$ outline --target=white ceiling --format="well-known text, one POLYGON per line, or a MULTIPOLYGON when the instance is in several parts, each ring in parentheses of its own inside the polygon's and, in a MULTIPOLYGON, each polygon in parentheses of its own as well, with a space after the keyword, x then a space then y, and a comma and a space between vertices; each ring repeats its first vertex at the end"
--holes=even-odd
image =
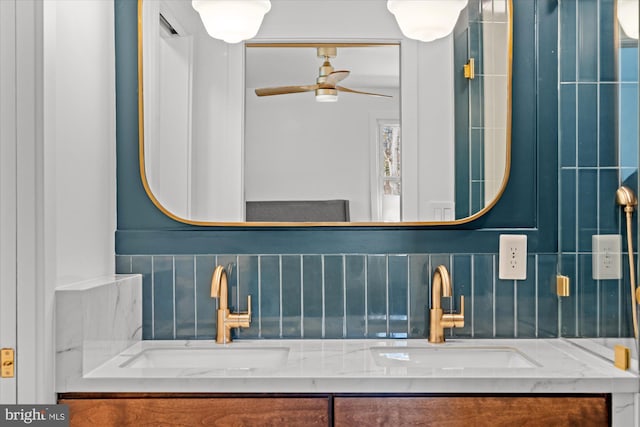
MULTIPOLYGON (((322 59, 317 57, 317 50, 313 47, 246 47, 245 83, 248 88, 310 84, 314 84, 318 75, 318 69, 322 63, 322 59)), ((337 57, 330 61, 336 70, 348 70, 352 73, 340 85, 353 89, 377 89, 384 88, 399 89, 400 56, 398 45, 338 47, 337 57)), ((163 15, 174 25, 197 37, 208 37, 198 14, 191 6, 191 1, 181 0, 163 0, 160 4, 163 15)), ((295 44, 296 39, 287 41, 295 44)))

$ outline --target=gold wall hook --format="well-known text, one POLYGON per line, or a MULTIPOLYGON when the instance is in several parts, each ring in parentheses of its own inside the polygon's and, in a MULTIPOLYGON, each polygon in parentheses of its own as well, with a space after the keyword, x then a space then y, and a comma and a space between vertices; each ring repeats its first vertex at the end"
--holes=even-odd
POLYGON ((469 58, 468 63, 464 65, 464 77, 470 80, 471 80, 475 78, 475 62, 474 58, 469 58))
POLYGON ((557 275, 556 278, 556 283, 557 295, 560 297, 566 297, 570 296, 570 280, 568 276, 562 275, 557 275))

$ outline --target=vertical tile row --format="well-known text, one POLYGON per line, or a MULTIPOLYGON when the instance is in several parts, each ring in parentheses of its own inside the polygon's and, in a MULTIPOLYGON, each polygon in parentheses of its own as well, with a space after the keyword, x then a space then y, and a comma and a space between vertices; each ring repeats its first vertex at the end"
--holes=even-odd
MULTIPOLYGON (((563 335, 575 336, 578 332, 577 320, 592 334, 595 327, 607 334, 617 334, 618 330, 627 331, 618 324, 618 307, 623 304, 618 283, 600 284, 597 293, 577 291, 574 297, 560 302, 555 294, 555 278, 557 259, 555 254, 529 254, 527 279, 523 281, 498 280, 497 254, 419 254, 403 255, 365 254, 359 255, 242 255, 116 256, 116 267, 118 273, 139 273, 143 275, 143 334, 145 339, 212 339, 215 334, 217 301, 210 296, 211 276, 216 265, 224 265, 228 273, 229 306, 232 311, 247 311, 247 294, 252 296, 253 321, 250 327, 234 331, 238 338, 305 338, 309 339, 352 338, 423 338, 428 335, 432 273, 438 265, 445 265, 452 275, 452 298, 441 298, 444 310, 460 311, 460 296, 465 298, 465 327, 446 331, 448 336, 469 338, 514 337, 528 338, 558 336, 559 310, 562 314, 563 335), (599 322, 593 322, 590 306, 599 307, 599 322)), ((572 264, 565 260, 565 266, 573 265, 576 274, 589 274, 584 264, 572 264)))
POLYGON ((366 313, 367 319, 367 337, 387 337, 388 305, 388 290, 386 282, 387 278, 387 269, 386 257, 383 255, 366 255, 367 269, 367 286, 366 301, 367 309, 366 313))
POLYGON ((408 326, 409 314, 409 272, 408 257, 405 255, 389 255, 387 258, 387 275, 388 315, 388 336, 392 338, 407 338, 409 334, 408 326))
POLYGON ((176 256, 174 259, 175 272, 174 270, 175 282, 175 337, 178 339, 196 339, 196 302, 197 302, 195 290, 195 257, 191 256, 176 256))
POLYGON ((537 334, 539 322, 537 307, 538 280, 545 280, 544 276, 540 276, 538 259, 538 255, 534 254, 529 254, 527 258, 527 273, 526 280, 522 281, 518 281, 513 285, 514 291, 514 335, 519 338, 535 338, 537 334))
MULTIPOLYGON (((636 191, 638 187, 638 47, 624 42, 624 35, 618 32, 614 0, 563 0, 559 2, 560 34, 559 46, 560 82, 559 105, 559 137, 560 193, 559 237, 560 263, 557 270, 571 278, 571 296, 559 300, 558 322, 561 336, 615 336, 628 334, 630 310, 623 302, 629 298, 628 264, 623 263, 623 277, 619 280, 597 280, 593 278, 591 237, 596 234, 621 234, 626 248, 625 220, 621 209, 615 202, 615 191, 623 183, 636 191)), ((637 240, 637 232, 634 228, 632 239, 635 247, 637 240)), ((538 303, 543 302, 543 296, 538 296, 538 303)))
MULTIPOLYGON (((241 255, 237 257, 237 264, 234 269, 238 274, 232 275, 234 280, 229 283, 230 286, 229 295, 235 295, 235 300, 230 306, 233 311, 246 311, 247 297, 251 294, 252 304, 252 321, 250 327, 238 329, 234 331, 237 337, 246 339, 259 338, 262 332, 263 298, 267 301, 271 301, 272 296, 264 295, 261 288, 262 260, 257 256, 241 255)), ((217 264, 224 265, 229 265, 220 261, 221 256, 218 256, 217 264)), ((267 308, 267 315, 272 311, 267 308)), ((231 257, 230 262, 234 259, 236 257, 231 257)))
POLYGON ((211 339, 215 337, 216 325, 216 314, 217 304, 211 297, 211 279, 214 269, 217 264, 216 257, 212 255, 199 255, 195 257, 195 308, 196 318, 195 322, 196 330, 196 338, 201 339, 211 339))
POLYGON ((313 255, 302 255, 303 263, 302 288, 303 295, 302 306, 303 327, 301 336, 309 338, 323 338, 323 332, 323 272, 322 257, 313 255))
POLYGON ((367 264, 365 256, 357 255, 345 255, 345 299, 346 317, 345 321, 346 329, 346 338, 363 338, 368 336, 367 305, 367 264))
POLYGON ((472 319, 471 312, 474 304, 472 287, 473 267, 473 255, 453 255, 451 261, 452 289, 452 303, 456 312, 460 312, 460 298, 464 297, 466 307, 465 320, 465 326, 462 328, 453 329, 449 331, 451 336, 460 337, 465 337, 470 338, 473 334, 473 323, 468 319, 472 319))
POLYGON ((282 314, 281 310, 282 304, 281 277, 281 259, 278 255, 259 256, 259 262, 260 314, 259 318, 260 326, 260 336, 266 338, 278 338, 282 337, 282 323, 281 325, 282 314))
POLYGON ((302 257, 295 255, 283 255, 281 258, 281 287, 282 291, 281 296, 282 318, 282 338, 300 338, 302 334, 302 257))
POLYGON ((430 291, 431 275, 432 270, 429 255, 423 254, 413 254, 408 256, 409 268, 409 314, 408 323, 409 337, 414 338, 424 337, 428 335, 428 323, 429 319, 428 315, 431 304, 431 295, 430 291))
POLYGON ((342 255, 324 255, 324 283, 323 287, 324 293, 324 338, 343 338, 345 334, 345 288, 344 265, 344 259, 342 255))
POLYGON ((559 303, 565 298, 558 298, 556 291, 556 277, 558 270, 558 258, 556 254, 536 254, 536 261, 537 270, 535 274, 535 286, 536 322, 535 337, 540 338, 550 338, 559 336, 559 303))

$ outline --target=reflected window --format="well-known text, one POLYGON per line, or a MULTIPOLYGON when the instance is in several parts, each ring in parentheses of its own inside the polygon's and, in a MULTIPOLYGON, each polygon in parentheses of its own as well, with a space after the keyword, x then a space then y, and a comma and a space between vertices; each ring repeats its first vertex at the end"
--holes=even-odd
POLYGON ((401 159, 401 146, 400 125, 396 122, 392 123, 388 122, 378 122, 378 135, 380 158, 380 177, 378 189, 378 193, 380 202, 380 208, 379 217, 384 221, 401 221, 402 170, 401 159))

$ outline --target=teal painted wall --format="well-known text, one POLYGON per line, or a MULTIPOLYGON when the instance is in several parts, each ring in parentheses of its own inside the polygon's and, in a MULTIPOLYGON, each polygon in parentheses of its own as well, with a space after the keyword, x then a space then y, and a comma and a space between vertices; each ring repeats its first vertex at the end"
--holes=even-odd
POLYGON ((116 77, 117 103, 118 225, 116 235, 116 253, 121 254, 179 254, 224 253, 250 254, 261 253, 414 253, 445 252, 458 253, 496 252, 498 243, 498 234, 506 232, 523 233, 529 235, 529 249, 532 253, 557 251, 557 75, 552 71, 557 69, 557 20, 555 0, 516 2, 514 28, 512 173, 505 193, 492 211, 470 224, 440 228, 420 227, 390 227, 278 229, 269 228, 195 227, 174 221, 163 215, 146 196, 139 177, 138 164, 137 34, 136 3, 129 0, 116 0, 116 77))
POLYGON ((587 38, 597 22, 612 22, 609 0, 545 0, 515 1, 514 20, 512 173, 505 193, 491 213, 467 225, 444 227, 249 228, 195 227, 175 222, 160 214, 148 199, 140 183, 138 169, 136 9, 130 0, 116 0, 118 198, 117 271, 144 273, 144 338, 212 338, 214 301, 209 297, 209 283, 214 264, 234 265, 230 280, 232 305, 244 311, 247 293, 254 295, 255 325, 240 333, 240 337, 286 338, 421 337, 425 335, 431 271, 440 263, 452 270, 456 307, 459 295, 467 297, 467 326, 450 334, 469 337, 629 336, 627 298, 628 275, 612 284, 590 279, 590 235, 597 233, 619 233, 623 224, 619 209, 612 202, 615 189, 623 181, 637 189, 637 129, 633 164, 617 153, 618 139, 607 135, 606 130, 611 124, 610 92, 615 85, 637 85, 637 74, 626 82, 615 82, 607 75, 613 52, 605 44, 614 28, 604 24, 593 42, 587 38), (497 278, 498 235, 506 232, 528 235, 528 273, 526 281, 502 281, 497 278), (572 277, 572 296, 563 300, 555 296, 555 274, 559 271, 572 277), (567 27, 566 20, 583 24, 567 27), (585 70, 586 76, 575 74, 578 69, 585 70), (563 202, 558 210, 558 190, 563 202))

